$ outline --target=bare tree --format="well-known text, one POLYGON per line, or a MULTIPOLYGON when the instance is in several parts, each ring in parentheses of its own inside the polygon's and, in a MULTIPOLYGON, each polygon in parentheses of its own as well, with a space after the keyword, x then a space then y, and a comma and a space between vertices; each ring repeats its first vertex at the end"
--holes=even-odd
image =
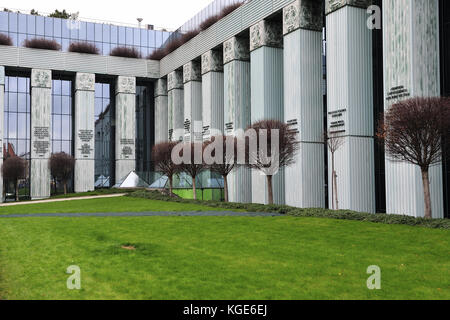
POLYGON ((335 154, 338 149, 343 145, 344 141, 343 137, 331 132, 324 132, 324 139, 326 142, 329 150, 331 154, 332 176, 332 210, 339 210, 338 194, 337 183, 337 174, 335 168, 335 154))
POLYGON ((75 164, 75 159, 70 155, 63 152, 52 154, 49 160, 49 164, 51 175, 54 177, 55 181, 60 181, 63 185, 64 190, 64 194, 67 194, 67 185, 68 181, 72 178, 73 173, 75 164))
POLYGON ((266 175, 268 190, 268 203, 273 205, 273 186, 272 181, 273 175, 277 172, 279 168, 285 167, 295 163, 295 156, 299 148, 299 144, 296 131, 292 130, 288 124, 278 120, 261 120, 253 124, 247 129, 247 133, 252 130, 255 133, 252 139, 251 134, 247 134, 245 145, 246 158, 245 162, 248 167, 262 172, 266 175), (254 139, 254 145, 251 144, 254 139))
POLYGON ((405 161, 420 167, 422 176, 425 208, 425 218, 432 218, 432 211, 430 190, 429 171, 430 166, 435 165, 442 161, 443 151, 445 148, 444 144, 449 142, 442 137, 447 136, 450 130, 450 98, 431 97, 423 98, 416 97, 396 103, 389 108, 385 114, 383 119, 380 123, 377 134, 378 138, 384 141, 387 154, 394 160, 401 161, 405 161))
POLYGON ((214 146, 215 143, 218 143, 217 148, 214 148, 211 152, 211 156, 214 161, 212 164, 208 164, 208 168, 213 172, 218 174, 222 176, 224 180, 224 192, 225 202, 228 202, 229 199, 228 194, 228 182, 227 178, 230 172, 234 169, 236 165, 237 151, 237 141, 236 137, 230 136, 216 136, 211 138, 211 141, 205 142, 205 150, 207 150, 210 146, 214 146))
POLYGON ((177 144, 177 142, 163 142, 158 144, 154 145, 152 152, 152 158, 154 162, 155 167, 155 171, 160 173, 168 177, 169 183, 169 192, 170 196, 173 196, 173 176, 180 171, 180 167, 172 161, 172 151, 177 144))
POLYGON ((203 151, 205 146, 199 142, 195 142, 187 143, 179 142, 183 147, 178 155, 183 159, 180 165, 180 171, 187 173, 192 179, 193 198, 196 200, 197 199, 196 190, 196 177, 202 172, 206 169, 206 165, 203 159, 203 151), (189 154, 185 154, 186 151, 189 154))
POLYGON ((16 201, 19 201, 19 185, 18 183, 20 179, 25 179, 26 177, 27 162, 23 159, 17 156, 11 156, 7 157, 3 163, 2 170, 3 178, 9 181, 13 181, 14 184, 15 196, 16 201))

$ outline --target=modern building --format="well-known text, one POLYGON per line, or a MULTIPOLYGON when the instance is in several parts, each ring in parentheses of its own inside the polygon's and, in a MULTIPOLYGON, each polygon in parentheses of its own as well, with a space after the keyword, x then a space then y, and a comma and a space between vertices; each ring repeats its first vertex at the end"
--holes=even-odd
MULTIPOLYGON (((339 208, 373 213, 382 212, 422 217, 424 209, 422 185, 419 169, 405 163, 391 161, 373 135, 382 112, 394 102, 413 96, 450 96, 450 44, 446 37, 450 32, 450 2, 442 0, 247 0, 239 7, 158 61, 107 56, 111 49, 119 45, 134 46, 146 55, 176 36, 163 31, 57 19, 5 12, 0 14, 0 32, 12 36, 15 46, 0 46, 0 114, 5 118, 0 123, 2 143, 17 154, 26 154, 30 164, 30 198, 44 198, 50 195, 47 161, 52 152, 65 151, 77 158, 73 184, 75 192, 88 191, 100 186, 112 186, 134 170, 149 183, 158 176, 152 174, 151 149, 153 144, 168 140, 202 141, 209 138, 215 129, 231 136, 258 119, 271 118, 287 122, 297 131, 301 145, 296 164, 279 172, 274 178, 275 202, 301 207, 331 207, 331 155, 323 141, 323 131, 331 131, 342 139, 342 145, 336 152, 334 162, 336 172, 339 208), (19 47, 23 39, 38 36, 58 39, 64 49, 60 52, 19 47), (102 56, 65 52, 72 40, 92 41, 102 49, 102 56)), ((238 169, 229 179, 231 201, 267 203, 263 177, 246 169, 238 169)), ((445 161, 431 169, 432 214, 435 218, 450 217, 450 161, 445 161)), ((201 22, 234 1, 217 1, 180 27, 178 34, 196 29, 201 22)))

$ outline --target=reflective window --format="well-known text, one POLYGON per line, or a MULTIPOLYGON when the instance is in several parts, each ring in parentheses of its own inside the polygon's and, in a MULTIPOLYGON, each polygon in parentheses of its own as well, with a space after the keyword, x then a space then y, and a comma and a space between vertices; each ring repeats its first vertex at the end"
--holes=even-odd
POLYGON ((64 152, 68 154, 72 154, 72 82, 69 80, 54 80, 51 82, 53 83, 52 96, 52 152, 55 153, 64 152))

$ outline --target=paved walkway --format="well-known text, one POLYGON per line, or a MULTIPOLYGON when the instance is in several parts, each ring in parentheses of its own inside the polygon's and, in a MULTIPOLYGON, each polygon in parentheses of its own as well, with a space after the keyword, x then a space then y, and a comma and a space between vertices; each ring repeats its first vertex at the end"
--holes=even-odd
POLYGON ((194 211, 178 212, 172 211, 174 212, 131 212, 109 213, 59 213, 37 214, 22 214, 0 215, 0 219, 3 218, 28 218, 51 217, 63 217, 67 218, 88 217, 132 217, 155 216, 223 216, 246 217, 269 217, 282 216, 282 215, 274 213, 241 212, 219 211, 206 211, 202 212, 194 211))
POLYGON ((4 203, 0 204, 0 207, 4 207, 20 205, 38 204, 41 203, 61 202, 64 201, 81 200, 94 199, 107 198, 120 197, 126 195, 125 193, 121 194, 112 194, 108 195, 90 196, 73 197, 52 199, 42 200, 28 201, 20 202, 4 203))

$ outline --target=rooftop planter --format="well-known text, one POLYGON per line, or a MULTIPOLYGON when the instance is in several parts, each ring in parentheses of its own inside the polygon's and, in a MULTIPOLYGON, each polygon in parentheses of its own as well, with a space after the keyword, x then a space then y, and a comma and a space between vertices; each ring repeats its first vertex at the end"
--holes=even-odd
POLYGON ((0 33, 0 45, 11 46, 13 45, 12 39, 7 35, 2 33, 0 33))
POLYGON ((28 39, 24 41, 23 46, 28 48, 41 49, 57 51, 61 51, 61 45, 59 44, 54 40, 50 40, 42 38, 35 38, 33 39, 28 39))
POLYGON ((110 54, 112 56, 118 57, 133 58, 139 59, 141 56, 140 52, 135 49, 136 48, 121 47, 117 47, 113 49, 110 54))
POLYGON ((75 42, 71 43, 68 49, 69 52, 83 53, 88 54, 93 54, 98 55, 99 53, 99 49, 93 44, 86 42, 75 42))

